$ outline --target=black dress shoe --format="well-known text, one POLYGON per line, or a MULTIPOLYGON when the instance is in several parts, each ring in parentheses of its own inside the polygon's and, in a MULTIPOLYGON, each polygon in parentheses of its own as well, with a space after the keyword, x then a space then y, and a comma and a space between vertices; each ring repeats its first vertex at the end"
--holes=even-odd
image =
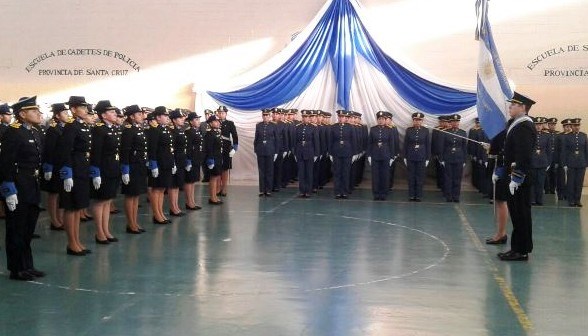
POLYGON ((120 210, 118 209, 113 209, 115 210, 111 210, 110 213, 111 214, 116 214, 120 213, 120 210))
POLYGON ((169 224, 168 220, 158 221, 154 216, 152 220, 154 224, 161 224, 159 225, 169 224))
POLYGON ((580 203, 579 203, 574 204, 578 207, 582 207, 583 205, 580 203))
POLYGON ((186 204, 185 206, 186 210, 195 211, 200 210, 201 208, 200 206, 196 205, 194 207, 190 207, 190 206, 186 204))
POLYGON ((208 201, 209 204, 214 205, 219 205, 223 204, 223 202, 219 200, 220 201, 214 201, 210 199, 208 201))
POLYGON ((61 226, 55 226, 52 222, 50 225, 50 230, 57 231, 63 231, 65 230, 63 225, 61 226))
POLYGON ((93 251, 89 249, 85 249, 82 251, 86 254, 91 254, 92 252, 93 251))
POLYGON ((107 237, 107 241, 111 243, 116 242, 120 241, 117 239, 119 238, 113 237, 107 237))
POLYGON ((419 198, 415 198, 415 202, 421 202, 423 201, 419 198))
POLYGON ((33 276, 38 278, 43 277, 47 274, 46 273, 33 268, 29 269, 26 272, 33 276))
POLYGON ((143 233, 147 231, 146 230, 142 228, 139 228, 138 230, 143 233))
POLYGON ((185 213, 181 212, 181 211, 177 213, 175 213, 170 210, 169 212, 170 216, 177 217, 181 217, 185 215, 185 213))
POLYGON ((265 193, 261 192, 257 195, 260 197, 264 197, 265 195, 265 193))
POLYGON ((265 195, 267 197, 272 197, 272 194, 270 192, 266 192, 265 195))
POLYGON ((143 232, 141 231, 139 230, 141 229, 134 230, 130 229, 132 228, 126 227, 126 233, 131 234, 140 234, 143 232))
POLYGON ((110 241, 107 239, 103 240, 99 240, 95 235, 95 242, 98 244, 106 245, 110 244, 110 241))
POLYGON ((344 199, 348 199, 348 195, 344 195, 346 194, 340 196, 342 197, 340 198, 344 199))
POLYGON ((504 255, 500 257, 499 256, 500 260, 507 261, 527 261, 528 259, 528 254, 524 254, 517 252, 513 252, 504 255))
POLYGON ((484 242, 489 245, 502 245, 507 243, 508 236, 506 235, 504 235, 504 236, 498 239, 489 238, 484 242))
POLYGON ((273 192, 278 192, 281 190, 277 188, 273 188, 272 191, 273 192))
POLYGON ((82 250, 83 251, 74 251, 68 247, 66 248, 66 252, 68 255, 79 256, 85 256, 86 254, 86 252, 82 250))
POLYGON ((80 220, 82 222, 87 222, 93 220, 93 217, 89 216, 85 217, 81 217, 80 220))
POLYGON ((458 199, 454 199, 453 201, 454 203, 458 203, 461 201, 458 199))
POLYGON ((498 254, 496 255, 500 258, 502 258, 502 257, 510 254, 513 253, 510 249, 509 251, 503 252, 496 253, 498 254))
POLYGON ((25 271, 20 271, 22 272, 11 272, 9 277, 11 280, 30 281, 34 280, 34 276, 29 273, 25 271))
POLYGON ((342 196, 341 195, 337 195, 333 198, 337 199, 341 199, 342 196))

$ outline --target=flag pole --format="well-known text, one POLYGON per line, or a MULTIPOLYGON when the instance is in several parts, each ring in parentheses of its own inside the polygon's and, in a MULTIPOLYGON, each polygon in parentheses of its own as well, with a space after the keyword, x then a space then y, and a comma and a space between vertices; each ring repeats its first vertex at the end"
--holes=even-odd
POLYGON ((425 125, 422 125, 425 127, 430 129, 434 131, 438 131, 444 133, 460 138, 476 143, 480 145, 485 148, 490 146, 490 144, 488 143, 475 140, 453 133, 445 131, 446 130, 437 129, 437 128, 425 125))

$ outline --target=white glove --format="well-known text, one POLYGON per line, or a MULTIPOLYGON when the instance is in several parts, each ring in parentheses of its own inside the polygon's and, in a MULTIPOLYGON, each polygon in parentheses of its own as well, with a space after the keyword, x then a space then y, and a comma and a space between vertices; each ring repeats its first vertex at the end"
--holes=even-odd
POLYGON ((295 161, 296 163, 297 161, 296 155, 295 154, 293 157, 295 161))
POLYGON ((124 174, 121 176, 123 184, 128 185, 130 181, 130 175, 128 174, 124 174))
POLYGON ((172 175, 175 175, 177 172, 177 167, 174 165, 172 168, 172 175))
POLYGON ((215 165, 216 164, 209 164, 211 165, 207 165, 208 169, 213 169, 215 165))
POLYGON ((497 174, 493 173, 492 176, 492 183, 495 184, 496 184, 496 183, 500 178, 497 174))
POLYGON ((314 156, 313 160, 315 163, 318 159, 318 156, 314 156))
POLYGON ((275 162, 277 158, 278 154, 274 154, 273 161, 275 162))
POLYGON ((389 166, 393 166, 392 165, 394 161, 394 159, 390 159, 389 164, 389 166))
POLYGON ((282 157, 283 158, 285 158, 287 156, 288 152, 283 152, 282 157))
POLYGON ((486 161, 485 163, 484 161, 484 165, 487 169, 488 165, 488 161, 486 161))
POLYGON ((158 168, 154 168, 156 169, 152 169, 151 172, 153 178, 157 178, 159 176, 159 172, 158 168))
POLYGON ((559 168, 559 164, 556 163, 555 166, 556 169, 559 168))
POLYGON ((99 176, 95 177, 92 180, 93 185, 96 190, 100 189, 101 183, 101 177, 99 176))
POLYGON ((332 163, 333 161, 333 156, 331 155, 329 155, 329 158, 332 163))
POLYGON ((403 159, 403 161, 406 167, 407 165, 407 159, 405 159, 407 158, 403 159))
POLYGON ((71 192, 71 191, 73 187, 74 183, 72 178, 66 178, 68 179, 64 179, 63 183, 64 187, 64 190, 67 192, 71 192))
POLYGON ((231 157, 232 158, 236 152, 235 149, 231 149, 231 151, 229 153, 229 157, 231 157))
POLYGON ((356 161, 357 157, 357 155, 353 155, 352 158, 352 163, 354 163, 356 161))
POLYGON ((440 163, 444 168, 445 166, 445 162, 444 161, 440 161, 440 163))
POLYGON ((477 156, 473 156, 472 159, 473 157, 473 161, 478 161, 477 158, 477 156))
POLYGON ((550 165, 546 167, 545 171, 548 171, 549 170, 551 166, 550 165))
POLYGON ((565 172, 567 173, 568 169, 568 168, 569 167, 565 166, 563 167, 565 172))
POLYGON ((509 184, 509 188, 511 195, 514 195, 515 191, 517 190, 520 185, 520 184, 513 181, 512 180, 509 184))
POLYGON ((18 199, 16 194, 14 194, 7 197, 6 196, 5 202, 8 208, 8 210, 12 212, 13 211, 16 209, 18 203, 18 199))
POLYGON ((428 167, 429 163, 429 160, 426 160, 425 163, 425 167, 428 167))
POLYGON ((46 181, 50 181, 52 177, 52 172, 45 172, 44 174, 44 178, 46 181))
POLYGON ((372 162, 371 161, 371 157, 368 157, 367 159, 370 166, 371 166, 372 162))
POLYGON ((466 165, 466 163, 463 163, 462 167, 465 167, 466 165))
POLYGON ((185 168, 186 171, 189 172, 191 171, 192 167, 192 165, 187 165, 185 168))

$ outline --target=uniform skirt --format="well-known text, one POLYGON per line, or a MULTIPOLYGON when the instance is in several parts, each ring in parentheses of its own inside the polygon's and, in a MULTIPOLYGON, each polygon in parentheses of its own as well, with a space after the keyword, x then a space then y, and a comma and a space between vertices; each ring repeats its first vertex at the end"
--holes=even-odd
POLYGON ((52 173, 52 178, 48 181, 45 180, 41 174, 40 180, 41 190, 52 194, 56 194, 60 192, 61 189, 63 189, 63 181, 60 177, 58 169, 54 169, 52 173))
POLYGON ((227 170, 232 169, 232 159, 228 154, 223 154, 221 166, 222 170, 227 170))
POLYGON ((90 179, 91 189, 91 198, 98 200, 109 200, 115 198, 118 193, 118 189, 120 184, 120 178, 118 177, 110 178, 112 177, 102 177, 102 181, 100 188, 96 190, 90 179))
POLYGON ((207 166, 206 168, 206 172, 211 176, 220 176, 222 173, 221 165, 216 165, 215 163, 215 166, 211 169, 210 170, 207 166))
POLYGON ((167 169, 163 169, 159 168, 159 174, 157 178, 153 178, 151 174, 149 174, 148 185, 149 187, 156 188, 170 188, 172 185, 172 177, 173 177, 172 173, 171 168, 167 169))
POLYGON ((143 164, 130 164, 130 182, 126 185, 122 183, 122 194, 132 197, 138 196, 147 193, 148 168, 143 164))
POLYGON ((192 168, 189 172, 186 172, 185 181, 187 183, 192 183, 199 182, 201 178, 200 174, 201 174, 200 168, 201 164, 199 162, 198 164, 194 164, 192 168))
POLYGON ((498 201, 507 201, 509 193, 509 187, 510 179, 500 178, 502 179, 497 180, 495 190, 495 199, 498 201))
POLYGON ((73 177, 73 186, 71 192, 66 192, 63 188, 63 180, 61 183, 61 188, 59 191, 59 207, 69 211, 80 210, 88 207, 90 200, 90 186, 91 182, 90 178, 81 178, 73 177))
POLYGON ((178 188, 182 189, 185 183, 186 172, 184 168, 185 167, 177 166, 176 175, 175 173, 172 177, 172 184, 171 188, 178 188))

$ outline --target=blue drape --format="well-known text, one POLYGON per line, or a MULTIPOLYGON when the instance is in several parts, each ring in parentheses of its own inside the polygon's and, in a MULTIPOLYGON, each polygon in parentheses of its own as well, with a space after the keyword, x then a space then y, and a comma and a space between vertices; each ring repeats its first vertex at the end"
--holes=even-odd
POLYGON ((279 106, 290 101, 301 94, 310 84, 329 59, 332 65, 336 80, 338 104, 347 110, 349 106, 351 89, 355 67, 354 61, 357 55, 364 58, 385 75, 390 83, 404 100, 421 111, 432 114, 443 114, 454 113, 476 105, 476 94, 459 90, 434 83, 418 76, 400 65, 382 51, 367 31, 349 0, 334 0, 308 38, 290 59, 268 76, 244 88, 230 92, 207 92, 211 97, 224 104, 242 110, 257 110, 262 108, 279 106))

